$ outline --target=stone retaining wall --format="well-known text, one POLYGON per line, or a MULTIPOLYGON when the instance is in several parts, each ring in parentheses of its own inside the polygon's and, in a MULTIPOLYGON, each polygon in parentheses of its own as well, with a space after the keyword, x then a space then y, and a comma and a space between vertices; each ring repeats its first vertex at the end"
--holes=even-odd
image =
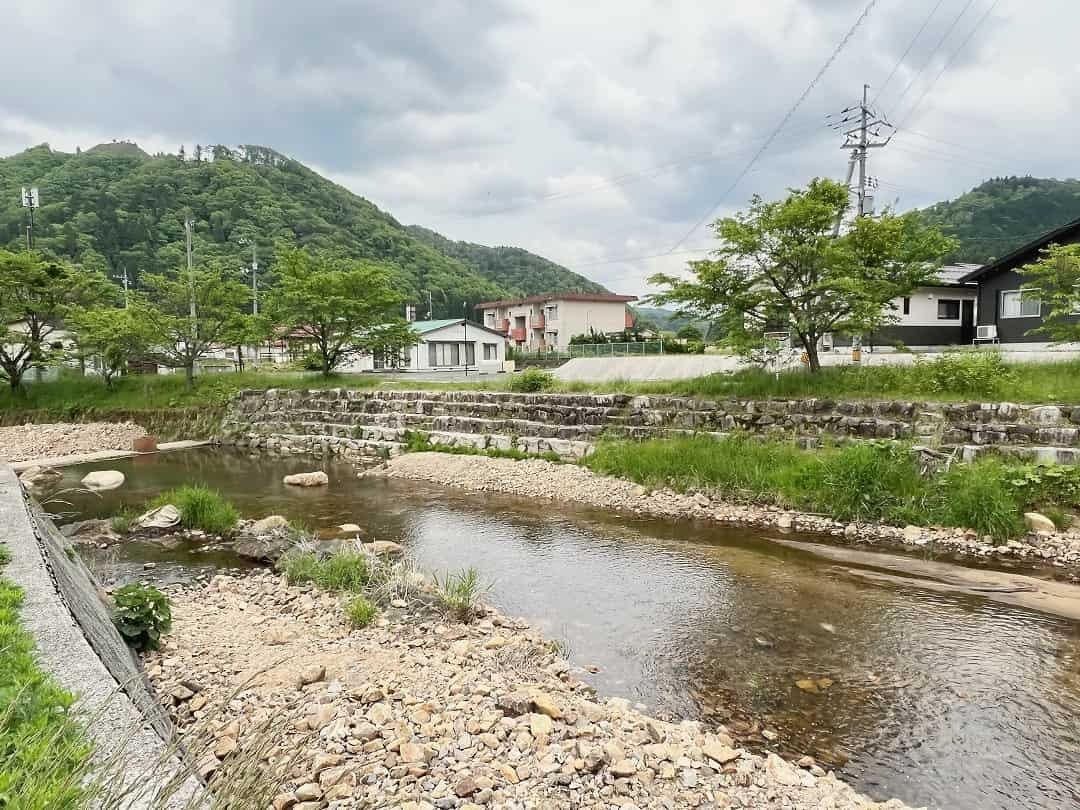
POLYGON ((968 459, 989 451, 1035 460, 1075 464, 1080 457, 1080 406, 1020 405, 1009 403, 932 403, 908 401, 840 401, 827 399, 755 400, 702 400, 676 397, 582 394, 524 394, 478 391, 383 391, 335 389, 307 391, 273 390, 243 390, 232 402, 223 421, 220 439, 227 443, 288 453, 301 452, 383 457, 399 453, 410 432, 425 432, 432 443, 555 453, 568 459, 585 455, 599 438, 641 439, 704 432, 719 434, 738 431, 795 438, 812 447, 826 438, 906 440, 945 450, 957 449, 968 459))
POLYGON ((24 599, 19 620, 34 637, 38 661, 63 687, 76 694, 99 760, 111 776, 110 783, 115 790, 132 789, 125 806, 134 809, 153 806, 159 810, 200 806, 201 787, 191 778, 175 794, 154 804, 152 795, 183 769, 174 752, 172 726, 134 654, 129 650, 114 627, 91 574, 42 510, 27 498, 11 467, 0 463, 0 535, 12 558, 2 573, 23 589, 24 599))

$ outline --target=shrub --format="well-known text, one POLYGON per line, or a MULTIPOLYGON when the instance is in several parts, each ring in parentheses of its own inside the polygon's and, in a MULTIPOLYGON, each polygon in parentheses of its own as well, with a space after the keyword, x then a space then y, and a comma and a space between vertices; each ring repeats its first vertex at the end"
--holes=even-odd
POLYGON ((825 512, 838 520, 891 520, 910 523, 919 510, 925 506, 927 487, 908 448, 888 442, 851 443, 840 448, 821 450, 812 463, 803 467, 797 480, 797 496, 813 510, 825 512))
POLYGON ((927 393, 987 397, 996 395, 1016 379, 1016 374, 1013 368, 1007 365, 998 351, 947 351, 931 362, 918 364, 918 371, 922 371, 923 381, 922 387, 927 393))
POLYGON ((308 552, 284 555, 278 562, 278 567, 284 574, 289 584, 312 583, 323 590, 336 591, 360 592, 368 581, 370 573, 367 555, 350 551, 341 551, 325 558, 321 558, 314 553, 308 552))
POLYGON ((110 519, 110 525, 112 530, 120 534, 125 534, 129 532, 133 523, 137 517, 134 512, 128 509, 125 509, 110 519))
POLYGON ((932 516, 934 521, 942 525, 970 528, 982 535, 989 535, 997 541, 1005 541, 1024 532, 1021 503, 1011 484, 1015 471, 999 459, 985 459, 969 464, 956 464, 934 481, 936 497, 932 516))
POLYGON ((218 492, 201 485, 186 485, 163 493, 150 502, 149 508, 156 508, 168 504, 176 506, 180 513, 182 525, 186 528, 200 530, 215 534, 225 534, 234 529, 240 517, 235 507, 218 492))
POLYGON ((114 595, 115 605, 113 619, 118 630, 128 644, 138 651, 158 650, 161 636, 171 630, 171 610, 166 596, 155 587, 139 583, 133 583, 119 588, 114 595))
POLYGON ((476 616, 480 598, 489 588, 481 583, 478 571, 473 566, 456 573, 447 573, 442 580, 436 575, 432 575, 438 598, 442 605, 458 620, 467 623, 476 616))
POLYGON ((363 596, 358 595, 352 598, 346 605, 346 614, 353 627, 360 628, 368 626, 377 614, 377 609, 375 605, 363 596))
POLYGON ((519 373, 515 373, 508 382, 507 387, 510 391, 521 392, 539 392, 551 388, 555 382, 554 377, 549 373, 531 368, 519 373))

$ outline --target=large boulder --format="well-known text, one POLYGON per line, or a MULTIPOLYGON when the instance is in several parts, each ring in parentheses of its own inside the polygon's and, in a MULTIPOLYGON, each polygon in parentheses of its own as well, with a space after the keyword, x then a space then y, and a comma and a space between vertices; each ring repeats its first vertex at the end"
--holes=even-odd
POLYGON ((20 482, 26 487, 38 490, 47 489, 56 485, 62 478, 62 474, 59 470, 49 467, 33 466, 23 471, 19 476, 20 482))
POLYGON ((1056 527, 1053 521, 1043 514, 1036 512, 1029 512, 1024 514, 1025 521, 1029 530, 1035 532, 1052 532, 1056 531, 1056 527))
POLYGON ((93 491, 104 491, 116 489, 123 485, 125 481, 125 477, 122 472, 114 470, 100 470, 88 473, 81 482, 84 487, 93 491))
POLYGON ((181 514, 178 508, 171 504, 165 504, 142 515, 133 522, 132 528, 136 530, 145 530, 168 529, 179 525, 181 518, 181 514))
POLYGON ((301 487, 311 487, 326 486, 329 481, 327 474, 322 471, 312 471, 314 472, 297 473, 284 476, 283 483, 287 485, 301 487))
POLYGON ((271 515, 252 523, 246 531, 253 535, 261 535, 273 532, 277 530, 288 528, 289 522, 285 517, 279 515, 271 515))
POLYGON ((121 541, 122 537, 113 530, 109 519, 89 519, 65 525, 59 528, 62 534, 76 544, 101 545, 109 545, 121 541))
POLYGON ((238 538, 234 546, 235 553, 242 558, 256 562, 273 564, 293 547, 295 541, 290 534, 280 531, 276 531, 258 536, 244 535, 238 538))

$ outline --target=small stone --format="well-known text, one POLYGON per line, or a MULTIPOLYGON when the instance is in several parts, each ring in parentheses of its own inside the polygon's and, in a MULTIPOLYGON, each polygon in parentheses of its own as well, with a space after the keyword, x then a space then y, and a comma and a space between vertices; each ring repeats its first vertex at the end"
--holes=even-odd
POLYGON ((322 471, 313 471, 315 472, 297 473, 284 476, 283 483, 290 486, 307 487, 316 487, 328 485, 329 479, 326 473, 322 471))
POLYGON ((289 810, 297 804, 298 800, 294 793, 283 793, 274 797, 272 801, 272 806, 274 810, 289 810))
POLYGON ((302 669, 299 676, 299 682, 301 686, 308 685, 322 681, 325 678, 326 672, 325 666, 315 664, 302 669))
POLYGON ((529 731, 534 738, 542 736, 549 736, 553 730, 553 723, 550 717, 542 714, 534 714, 529 715, 529 731))
POLYGON ((401 744, 399 750, 399 758, 406 763, 418 763, 426 761, 426 752, 422 746, 415 743, 407 742, 401 744))
POLYGON ((463 798, 471 795, 476 792, 479 788, 474 778, 470 776, 468 776, 457 782, 454 788, 454 792, 458 797, 463 798))
POLYGON ((609 770, 612 775, 616 777, 629 777, 635 775, 637 771, 637 766, 635 762, 629 759, 624 758, 613 764, 609 770))
POLYGON ((496 706, 504 711, 507 715, 514 716, 519 716, 530 712, 532 704, 530 696, 527 693, 519 691, 502 695, 496 699, 496 706))
POLYGON ((289 522, 284 516, 278 515, 270 515, 253 523, 248 530, 251 534, 257 535, 263 534, 288 527, 289 522))
POLYGON ((358 524, 352 523, 344 523, 338 527, 340 532, 346 534, 358 534, 362 532, 362 528, 358 524))
POLYGON ((170 695, 176 702, 182 702, 191 699, 196 693, 182 684, 178 684, 168 691, 170 695))
POLYGON ((726 764, 737 759, 741 756, 741 751, 732 748, 718 741, 708 739, 702 747, 703 754, 708 758, 722 765, 726 764))
POLYGON ((320 785, 314 782, 310 782, 302 785, 295 790, 295 795, 298 801, 304 802, 307 801, 315 801, 321 799, 323 795, 323 791, 320 785))
POLYGON ((550 695, 540 692, 532 694, 530 698, 532 707, 537 712, 553 719, 561 719, 563 716, 561 709, 556 705, 550 695))
POLYGON ((815 694, 820 691, 817 681, 813 679, 800 679, 795 681, 796 686, 803 691, 815 694))
POLYGON ((237 740, 233 737, 229 736, 224 736, 219 739, 215 745, 214 750, 214 755, 220 759, 222 759, 236 750, 238 746, 237 740))

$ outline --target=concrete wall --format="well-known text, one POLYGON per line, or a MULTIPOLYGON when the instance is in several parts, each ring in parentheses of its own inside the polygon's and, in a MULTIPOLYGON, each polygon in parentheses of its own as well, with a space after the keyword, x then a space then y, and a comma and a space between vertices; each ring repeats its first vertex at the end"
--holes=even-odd
MULTIPOLYGON (((26 497, 11 467, 0 463, 0 534, 13 559, 4 569, 4 574, 23 589, 25 598, 19 619, 34 637, 39 664, 65 688, 79 695, 78 709, 84 714, 99 762, 116 771, 113 786, 138 786, 138 792, 124 805, 133 808, 149 807, 151 797, 182 768, 174 755, 173 729, 138 661, 116 631, 93 578, 48 517, 26 497)), ((191 778, 165 806, 183 808, 202 788, 191 778)))
POLYGON ((1022 406, 1009 403, 924 403, 908 401, 839 401, 824 399, 756 401, 738 400, 699 400, 663 396, 524 394, 466 391, 355 391, 335 389, 326 391, 244 391, 232 402, 223 426, 223 442, 287 453, 330 453, 351 456, 384 456, 400 452, 409 432, 424 432, 436 443, 519 450, 532 453, 553 452, 568 458, 581 457, 600 439, 643 439, 699 432, 717 434, 739 431, 797 439, 810 447, 826 439, 893 439, 960 452, 966 459, 991 451, 1022 459, 1074 463, 1080 460, 1080 406, 1022 406))

